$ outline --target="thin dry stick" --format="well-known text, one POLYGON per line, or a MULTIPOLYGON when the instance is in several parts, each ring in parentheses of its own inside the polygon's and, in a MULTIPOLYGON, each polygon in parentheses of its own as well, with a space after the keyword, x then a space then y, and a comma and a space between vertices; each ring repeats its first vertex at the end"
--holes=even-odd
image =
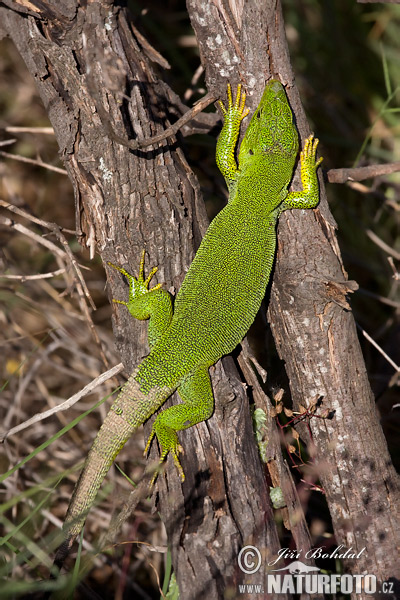
POLYGON ((0 147, 2 147, 13 144, 14 143, 18 140, 14 139, 8 139, 10 140, 6 140, 0 141, 0 147))
POLYGON ((400 303, 375 293, 371 292, 370 291, 363 288, 359 288, 360 293, 375 299, 389 306, 396 308, 400 308, 400 303))
POLYGON ((400 171, 400 162, 374 165, 369 165, 364 167, 331 169, 326 173, 327 178, 330 183, 345 183, 348 181, 361 181, 378 176, 389 174, 400 171))
POLYGON ((73 267, 78 281, 74 276, 76 289, 78 294, 78 300, 82 312, 86 319, 92 335, 99 349, 100 356, 106 368, 110 365, 105 354, 99 337, 91 316, 89 310, 85 296, 94 311, 96 308, 90 294, 80 268, 74 256, 65 237, 60 230, 58 226, 53 225, 53 232, 57 235, 59 240, 63 244, 66 253, 73 267))
POLYGON ((65 260, 65 252, 52 242, 33 232, 22 224, 17 223, 10 219, 6 217, 0 217, 0 224, 4 225, 13 229, 23 234, 37 242, 39 244, 44 246, 57 256, 64 260, 65 260))
POLYGON ((102 384, 122 371, 124 367, 122 363, 119 364, 98 376, 88 384, 81 390, 62 403, 42 413, 38 413, 26 421, 12 428, 0 436, 0 443, 4 442, 4 440, 10 436, 15 434, 38 422, 43 420, 58 412, 66 410, 72 406, 82 398, 93 391, 97 386, 102 384))
POLYGON ((160 134, 150 138, 133 140, 128 140, 118 134, 112 129, 108 114, 97 95, 94 86, 92 86, 93 97, 97 98, 96 107, 101 120, 107 131, 108 136, 114 141, 133 150, 142 149, 152 145, 157 144, 163 141, 167 138, 174 135, 187 123, 195 117, 198 113, 202 112, 205 108, 218 99, 216 95, 208 93, 195 104, 193 108, 188 110, 184 115, 160 134))
POLYGON ((400 253, 398 252, 397 252, 377 236, 372 230, 368 229, 366 231, 367 236, 377 245, 388 254, 392 256, 398 260, 400 260, 400 253))
POLYGON ((191 87, 186 90, 183 97, 186 103, 189 101, 194 92, 194 91, 193 87, 198 84, 197 83, 204 71, 204 67, 201 63, 196 70, 191 80, 191 87))
MULTIPOLYGON (((76 289, 78 293, 81 308, 88 322, 93 335, 96 342, 99 346, 101 351, 101 344, 99 339, 89 312, 87 304, 84 300, 85 296, 94 311, 96 307, 92 299, 81 270, 69 245, 67 240, 56 224, 48 223, 48 227, 54 232, 60 242, 63 246, 71 264, 73 267, 78 281, 75 280, 76 289)), ((108 366, 108 364, 102 352, 102 358, 105 365, 108 366)))
POLYGON ((150 478, 155 473, 148 467, 143 474, 142 478, 135 489, 130 494, 126 502, 121 511, 117 515, 113 515, 110 525, 105 538, 105 543, 110 544, 116 537, 118 533, 131 514, 133 514, 140 501, 141 501, 149 495, 150 478))
POLYGON ((400 372, 400 368, 384 351, 362 327, 357 324, 358 329, 361 331, 364 336, 381 354, 397 372, 400 372))
POLYGON ((27 389, 32 379, 42 364, 46 361, 47 357, 61 346, 61 340, 56 339, 47 345, 37 358, 33 362, 25 375, 20 379, 17 391, 15 395, 13 403, 11 403, 10 408, 3 422, 3 427, 8 428, 15 413, 18 413, 21 405, 22 399, 25 395, 27 389))
POLYGON ((93 322, 86 302, 85 297, 94 311, 96 308, 90 294, 80 268, 60 227, 56 224, 39 219, 14 206, 0 199, 0 205, 15 213, 52 231, 56 237, 63 246, 65 250, 65 254, 55 245, 41 237, 34 234, 22 225, 16 224, 12 221, 8 219, 7 224, 28 235, 32 237, 50 249, 56 248, 61 258, 65 261, 67 256, 77 277, 73 277, 81 310, 87 321, 93 337, 100 350, 100 354, 104 365, 108 367, 109 365, 102 348, 100 340, 93 322))
POLYGON ((395 281, 399 281, 400 279, 400 274, 397 270, 394 264, 393 259, 393 258, 389 256, 387 259, 391 268, 392 268, 393 274, 393 278, 395 281))
MULTIPOLYGON (((33 215, 14 205, 1 199, 0 200, 0 206, 4 207, 10 211, 23 217, 30 221, 48 229, 53 229, 54 224, 43 220, 38 218, 33 215)), ((59 229, 64 233, 69 233, 74 235, 78 235, 77 234, 76 230, 73 230, 62 228, 59 229)))
POLYGON ((166 138, 176 134, 184 125, 193 119, 198 113, 203 111, 208 106, 219 99, 215 94, 208 93, 202 98, 189 110, 179 119, 172 125, 171 125, 161 133, 150 138, 128 142, 131 148, 135 150, 139 148, 146 148, 154 144, 158 144, 166 139, 166 138))
POLYGON ((30 280, 34 280, 52 278, 57 276, 66 272, 68 270, 65 268, 61 268, 55 271, 46 273, 34 275, 11 275, 1 274, 0 277, 3 279, 15 280, 23 282, 30 280))
POLYGON ((9 133, 32 133, 37 134, 54 135, 54 129, 51 127, 24 127, 12 126, 8 126, 3 130, 9 133))
POLYGON ((157 144, 163 141, 167 138, 174 135, 187 123, 193 119, 196 115, 204 110, 208 106, 217 100, 219 98, 214 94, 208 93, 195 104, 193 108, 189 110, 179 119, 175 123, 164 130, 161 134, 145 139, 130 141, 128 146, 133 149, 142 149, 154 144, 157 144))
POLYGON ((45 163, 40 160, 36 160, 27 158, 19 155, 11 154, 0 150, 0 156, 1 156, 29 164, 46 168, 47 169, 64 175, 68 175, 67 171, 58 167, 53 166, 49 164, 45 163))

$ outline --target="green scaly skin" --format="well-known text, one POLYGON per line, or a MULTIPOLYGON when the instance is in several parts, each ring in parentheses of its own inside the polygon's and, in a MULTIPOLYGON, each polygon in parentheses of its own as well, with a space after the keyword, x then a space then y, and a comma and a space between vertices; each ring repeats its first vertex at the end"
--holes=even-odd
POLYGON ((59 563, 80 531, 98 490, 114 459, 135 430, 147 420, 176 389, 183 403, 164 410, 156 417, 146 449, 156 435, 161 449, 160 463, 171 452, 182 479, 184 475, 178 456, 181 449, 176 433, 211 417, 214 406, 213 395, 208 368, 234 349, 243 338, 253 321, 264 297, 275 255, 277 218, 285 210, 291 208, 314 208, 319 202, 316 170, 322 159, 316 160, 317 139, 309 137, 300 156, 303 192, 287 193, 298 151, 298 135, 284 89, 278 81, 272 79, 266 87, 260 103, 250 122, 240 149, 238 167, 234 155, 242 119, 246 116, 245 97, 239 85, 235 101, 228 85, 228 108, 219 102, 225 119, 217 145, 216 160, 229 188, 229 202, 211 223, 177 295, 173 313, 170 295, 159 287, 148 288, 156 269, 144 280, 144 252, 141 260, 138 278, 109 263, 128 278, 130 287, 129 302, 114 301, 125 305, 136 319, 149 319, 150 352, 130 377, 112 406, 92 446, 71 500, 64 526, 66 541, 57 553, 59 563))

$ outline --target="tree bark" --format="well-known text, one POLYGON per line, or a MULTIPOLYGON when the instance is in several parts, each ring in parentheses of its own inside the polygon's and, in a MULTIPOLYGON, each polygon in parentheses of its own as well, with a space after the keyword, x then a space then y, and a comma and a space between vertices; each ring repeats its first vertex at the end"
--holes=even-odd
MULTIPOLYGON (((357 287, 347 279, 335 233, 336 226, 327 204, 323 183, 320 177, 321 203, 315 211, 286 211, 279 221, 278 249, 269 308, 269 319, 279 354, 286 364, 294 408, 298 410, 300 405, 310 409, 316 396, 322 398, 323 415, 334 411, 333 419, 310 417, 312 440, 307 441, 313 456, 313 470, 320 478, 327 497, 337 542, 361 555, 357 560, 345 559, 346 570, 351 573, 371 573, 377 576, 379 584, 391 578, 396 581, 400 570, 400 524, 399 520, 400 494, 399 478, 393 467, 378 418, 357 335, 353 316, 345 296, 357 287)), ((222 1, 217 5, 196 0, 187 0, 192 22, 197 34, 209 89, 221 88, 221 80, 236 78, 254 93, 254 105, 261 94, 265 79, 272 74, 285 83, 302 142, 310 133, 291 69, 280 4, 276 1, 265 3, 256 2, 232 3, 222 1)), ((294 178, 293 189, 300 189, 299 176, 294 178)))
MULTIPOLYGON (((171 291, 178 289, 208 223, 196 180, 181 150, 179 136, 150 149, 130 151, 115 140, 115 134, 127 140, 160 134, 182 108, 170 88, 156 77, 150 61, 160 59, 130 24, 124 10, 110 2, 79 4, 71 1, 46 2, 30 0, 26 7, 8 0, 0 10, 2 27, 14 41, 35 80, 57 136, 61 154, 75 189, 77 224, 81 242, 99 253, 104 263, 109 260, 136 272, 141 249, 146 247, 151 265, 159 265, 158 279, 171 291)), ((317 394, 323 398, 323 408, 335 411, 333 419, 309 418, 315 449, 314 465, 326 492, 338 542, 358 550, 367 547, 356 562, 345 563, 350 573, 375 573, 382 582, 400 572, 396 548, 400 547, 398 479, 392 467, 377 418, 351 314, 343 299, 349 287, 336 241, 333 221, 321 188, 321 206, 314 211, 283 215, 279 229, 278 253, 269 313, 278 351, 286 363, 294 404, 307 406, 317 394)), ((186 481, 182 486, 172 464, 168 464, 166 478, 158 482, 158 506, 166 526, 181 598, 221 598, 230 591, 237 594, 237 583, 254 580, 244 577, 237 565, 237 554, 244 545, 258 546, 263 555, 263 568, 257 575, 257 582, 266 582, 267 563, 276 558, 279 542, 265 479, 254 440, 251 417, 245 392, 232 358, 226 358, 211 370, 217 410, 209 421, 181 433, 186 481)), ((188 10, 199 44, 209 92, 222 95, 228 83, 242 82, 248 91, 248 107, 255 109, 268 76, 277 76, 286 85, 302 141, 309 131, 294 82, 285 38, 280 2, 251 0, 244 2, 188 0, 188 10)), ((299 505, 272 426, 268 460, 286 493, 296 546, 303 554, 310 546, 304 519, 294 524, 299 505)), ((145 329, 117 307, 113 324, 124 365, 131 371, 146 353, 145 329)), ((255 402, 270 408, 245 355, 240 356, 242 370, 253 389, 255 402)), ((127 291, 114 271, 109 277, 110 297, 123 298, 127 291)))
MULTIPOLYGON (((11 2, 0 8, 2 28, 12 38, 35 80, 58 140, 61 155, 74 187, 76 203, 77 228, 81 243, 98 252, 103 260, 119 264, 133 272, 137 271, 141 249, 145 247, 152 263, 159 266, 158 278, 171 291, 178 289, 208 223, 197 181, 185 159, 177 138, 171 137, 160 146, 144 150, 129 151, 127 147, 113 140, 116 136, 127 139, 146 138, 160 133, 170 124, 166 115, 179 113, 179 102, 168 86, 156 78, 149 59, 156 55, 142 37, 131 27, 124 10, 110 2, 93 2, 83 6, 73 2, 45 2, 32 0, 27 7, 11 2)), ((211 420, 181 434, 180 438, 186 452, 182 460, 187 479, 182 486, 173 465, 168 461, 165 480, 158 478, 158 506, 166 526, 181 598, 222 597, 231 586, 234 591, 243 577, 235 560, 242 546, 249 544, 265 549, 265 560, 274 559, 280 547, 266 480, 260 473, 260 461, 254 440, 251 416, 244 388, 232 359, 228 357, 211 371, 217 407, 211 420)), ((143 326, 117 307, 114 322, 116 341, 128 373, 147 352, 143 326)), ((123 298, 126 290, 117 274, 109 270, 110 297, 123 298)))

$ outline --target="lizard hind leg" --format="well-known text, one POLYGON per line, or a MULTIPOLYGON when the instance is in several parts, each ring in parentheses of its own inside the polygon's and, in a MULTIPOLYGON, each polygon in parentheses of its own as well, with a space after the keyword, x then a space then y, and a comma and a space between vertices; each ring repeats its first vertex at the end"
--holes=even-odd
MULTIPOLYGON (((184 472, 180 463, 179 456, 183 449, 179 442, 177 432, 206 420, 212 415, 214 408, 214 400, 208 367, 201 367, 184 378, 177 390, 183 402, 163 410, 155 419, 152 430, 145 449, 146 454, 154 437, 157 437, 160 447, 160 465, 164 460, 170 452, 183 482, 185 478, 184 472)), ((153 484, 157 476, 157 470, 151 482, 153 484)))

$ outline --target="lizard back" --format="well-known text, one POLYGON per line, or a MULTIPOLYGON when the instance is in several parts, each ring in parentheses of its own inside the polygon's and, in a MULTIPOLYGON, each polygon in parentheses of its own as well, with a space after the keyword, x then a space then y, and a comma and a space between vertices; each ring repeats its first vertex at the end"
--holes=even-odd
POLYGON ((152 372, 162 383, 173 386, 197 365, 211 366, 224 355, 229 354, 241 341, 253 322, 263 300, 274 260, 276 241, 276 222, 279 215, 279 207, 286 197, 298 150, 298 136, 286 96, 281 83, 272 81, 267 87, 259 106, 249 124, 239 152, 239 166, 233 181, 229 182, 230 192, 228 204, 212 221, 176 297, 171 325, 139 369, 138 378, 148 382, 152 372), (165 356, 169 356, 169 368, 165 363, 165 356))

